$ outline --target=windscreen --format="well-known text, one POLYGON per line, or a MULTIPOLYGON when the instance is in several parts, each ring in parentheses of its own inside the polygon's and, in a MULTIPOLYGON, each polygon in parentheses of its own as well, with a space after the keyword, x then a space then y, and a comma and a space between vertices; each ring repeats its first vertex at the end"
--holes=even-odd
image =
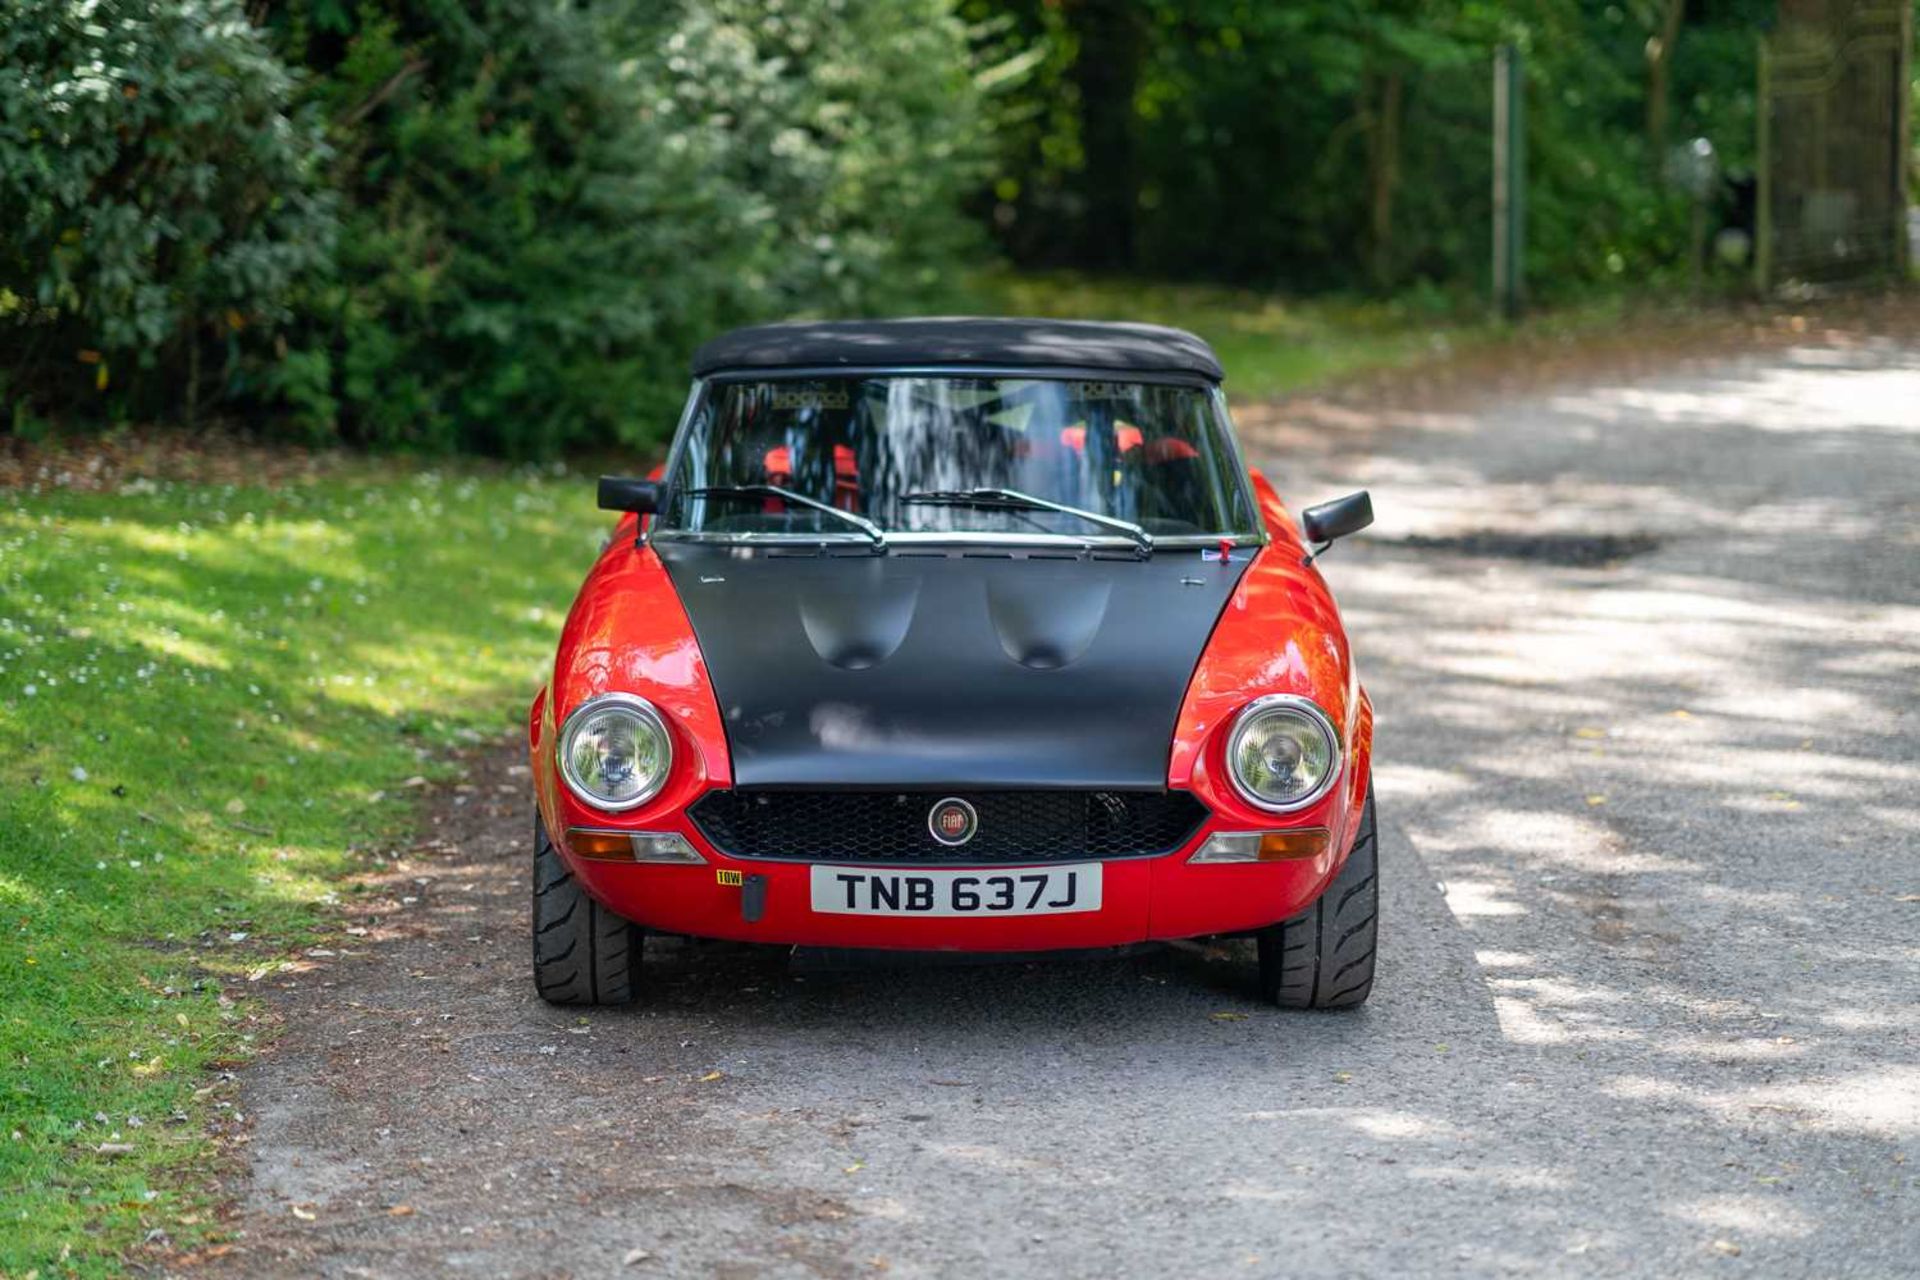
POLYGON ((1101 380, 905 375, 709 383, 702 391, 669 476, 673 496, 659 528, 668 534, 858 534, 834 515, 752 489, 772 485, 873 522, 889 533, 1111 536, 1112 531, 1068 513, 956 502, 954 495, 999 489, 1127 521, 1156 537, 1254 535, 1257 528, 1216 392, 1196 386, 1101 380))

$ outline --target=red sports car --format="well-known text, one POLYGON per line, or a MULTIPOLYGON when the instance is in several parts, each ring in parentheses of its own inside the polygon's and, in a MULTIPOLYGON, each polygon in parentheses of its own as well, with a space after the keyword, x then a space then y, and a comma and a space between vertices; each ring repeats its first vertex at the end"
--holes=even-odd
POLYGON ((666 463, 651 479, 603 478, 599 505, 624 513, 577 596, 528 725, 539 816, 534 834, 532 940, 537 991, 556 1004, 623 1003, 640 992, 645 937, 672 934, 795 946, 1001 952, 1101 949, 1200 936, 1253 935, 1263 996, 1286 1007, 1344 1008, 1366 1000, 1374 978, 1378 879, 1370 762, 1372 716, 1336 606, 1312 559, 1327 543, 1372 521, 1365 492, 1307 510, 1300 525, 1237 450, 1212 349, 1189 333, 1155 326, 1023 320, 925 319, 760 326, 722 336, 696 353, 693 386, 666 463))

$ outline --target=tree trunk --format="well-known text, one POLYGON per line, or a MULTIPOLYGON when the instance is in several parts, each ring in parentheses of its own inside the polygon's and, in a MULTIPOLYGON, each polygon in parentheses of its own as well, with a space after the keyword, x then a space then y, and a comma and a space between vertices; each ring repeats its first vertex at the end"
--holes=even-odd
POLYGON ((1138 179, 1136 171, 1134 103, 1146 48, 1142 9, 1131 0, 1073 0, 1067 16, 1080 44, 1072 73, 1079 92, 1079 119, 1084 166, 1082 188, 1086 203, 1077 256, 1083 266, 1098 269, 1122 269, 1133 265, 1138 179))
POLYGON ((187 345, 188 373, 185 400, 185 425, 190 429, 197 426, 200 400, 201 368, 201 357, 199 325, 190 321, 187 327, 187 345))
POLYGON ((1386 74, 1381 81, 1369 149, 1370 202, 1369 273, 1373 287, 1384 292, 1393 284, 1393 206, 1400 170, 1400 137, 1403 112, 1404 78, 1402 71, 1396 70, 1386 74))
POLYGON ((1685 0, 1663 0, 1659 31, 1647 41, 1648 77, 1646 108, 1646 128, 1650 162, 1656 182, 1662 180, 1668 145, 1671 61, 1685 13, 1685 0))

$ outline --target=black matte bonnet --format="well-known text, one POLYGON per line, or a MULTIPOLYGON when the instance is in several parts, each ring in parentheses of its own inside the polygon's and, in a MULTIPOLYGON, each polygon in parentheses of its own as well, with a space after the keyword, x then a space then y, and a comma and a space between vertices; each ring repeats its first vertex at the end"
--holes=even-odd
POLYGON ((1251 555, 1223 564, 1194 550, 1165 550, 1153 556, 1017 555, 1005 551, 838 555, 804 548, 755 549, 664 540, 655 543, 697 635, 726 727, 736 787, 1164 789, 1177 715, 1190 678, 1214 625, 1251 555))

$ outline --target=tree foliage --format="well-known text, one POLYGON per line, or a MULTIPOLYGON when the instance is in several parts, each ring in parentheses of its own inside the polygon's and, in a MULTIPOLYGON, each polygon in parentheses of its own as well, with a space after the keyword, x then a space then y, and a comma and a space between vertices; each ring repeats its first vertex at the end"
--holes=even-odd
POLYGON ((1751 162, 1754 31, 1779 0, 715 0, 250 0, 9 0, 0 14, 0 422, 192 417, 201 407, 316 439, 529 456, 574 446, 655 441, 667 430, 690 346, 739 321, 922 308, 993 238, 1015 262, 1309 289, 1463 294, 1483 287, 1488 259, 1492 52, 1512 44, 1528 63, 1528 271, 1540 293, 1682 273, 1689 210, 1662 180, 1667 147, 1704 133, 1734 173, 1751 162))
POLYGON ((1735 168, 1751 159, 1755 30, 1774 8, 1773 0, 1626 0, 1605 6, 1577 0, 1314 0, 1274 5, 1245 0, 966 0, 969 15, 1000 24, 995 38, 1048 50, 999 135, 998 166, 987 211, 1003 245, 1016 260, 1312 288, 1477 288, 1489 262, 1491 63, 1499 44, 1518 47, 1528 65, 1530 274, 1553 289, 1626 277, 1643 282, 1679 265, 1687 211, 1660 180, 1666 143, 1704 133, 1735 168))
POLYGON ((477 5, 366 6, 351 16, 318 8, 306 28, 289 24, 285 43, 316 69, 313 94, 326 110, 336 151, 334 181, 345 198, 341 251, 327 280, 308 298, 302 330, 280 374, 279 388, 311 431, 367 442, 531 455, 576 440, 612 440, 639 429, 667 357, 701 316, 722 313, 707 264, 734 251, 718 196, 693 157, 647 107, 646 85, 603 51, 611 13, 577 10, 533 0, 485 0, 477 5))
POLYGON ((218 366, 205 381, 242 378, 288 320, 300 284, 331 259, 336 201, 323 180, 328 153, 316 115, 298 103, 294 81, 235 0, 183 0, 158 6, 145 0, 11 0, 0 12, 0 371, 0 395, 18 413, 31 395, 50 406, 105 403, 120 411, 191 409, 201 393, 200 365, 218 366))
POLYGON ((475 5, 402 4, 288 28, 288 41, 319 72, 349 211, 337 278, 313 313, 318 324, 285 373, 286 391, 317 428, 337 424, 350 439, 529 454, 566 444, 655 439, 670 425, 689 347, 722 326, 767 315, 855 310, 892 300, 946 260, 964 228, 957 201, 968 172, 969 85, 964 34, 938 3, 796 3, 774 8, 731 0, 670 9, 642 2, 572 8, 534 0, 486 0, 475 5))
POLYGON ((149 369, 154 387, 178 389, 208 353, 211 389, 228 411, 356 442, 527 456, 568 446, 656 440, 669 427, 689 347, 719 328, 757 318, 884 308, 932 283, 971 239, 960 197, 978 177, 977 99, 966 33, 943 0, 798 0, 665 4, 652 0, 316 0, 262 5, 259 30, 228 0, 24 0, 0 33, 0 185, 10 214, 0 226, 0 324, 35 334, 33 360, 9 340, 4 364, 16 404, 106 414, 177 411, 178 403, 86 400, 69 386, 78 351, 149 369))
POLYGON ((967 35, 945 0, 768 4, 763 0, 710 0, 690 8, 665 45, 665 77, 671 96, 660 109, 692 130, 699 151, 714 160, 739 223, 754 230, 754 285, 771 290, 779 308, 815 313, 904 304, 925 294, 953 264, 979 245, 976 231, 957 215, 962 200, 985 174, 980 101, 967 50, 967 35))

